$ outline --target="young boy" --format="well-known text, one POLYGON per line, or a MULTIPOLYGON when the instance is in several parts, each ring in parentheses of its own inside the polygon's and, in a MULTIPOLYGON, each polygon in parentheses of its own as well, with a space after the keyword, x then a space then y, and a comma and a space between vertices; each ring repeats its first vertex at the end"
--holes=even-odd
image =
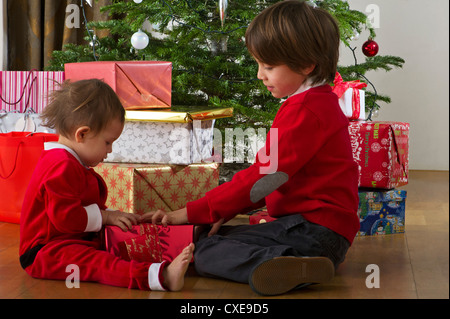
POLYGON ((204 233, 196 244, 195 261, 196 270, 202 275, 220 277, 250 284, 253 290, 262 295, 277 295, 308 283, 321 283, 332 279, 336 267, 341 263, 359 228, 357 213, 358 199, 358 168, 353 160, 348 130, 348 121, 340 109, 337 98, 328 84, 334 80, 338 59, 339 41, 339 30, 335 21, 327 12, 299 1, 282 1, 264 10, 251 23, 246 33, 246 45, 259 66, 258 77, 276 99, 288 97, 279 109, 267 138, 266 145, 259 151, 255 162, 251 167, 237 173, 230 182, 223 184, 207 193, 203 198, 187 204, 186 208, 166 214, 160 211, 146 214, 144 220, 168 224, 214 224, 209 234, 204 233), (239 213, 244 213, 263 206, 277 220, 264 224, 220 227, 223 222, 232 218, 239 213), (278 136, 275 142, 271 142, 271 134, 278 136), (275 160, 267 161, 274 154, 278 154, 275 160))
POLYGON ((47 126, 55 128, 60 137, 58 143, 46 143, 29 185, 22 208, 20 227, 20 261, 22 266, 29 275, 36 278, 65 280, 70 273, 66 272, 67 266, 74 265, 79 267, 80 281, 92 281, 110 285, 147 290, 180 290, 184 284, 184 276, 194 249, 193 244, 186 247, 172 263, 148 263, 123 260, 107 252, 100 250, 100 242, 95 239, 95 233, 101 230, 102 225, 115 225, 126 231, 140 221, 140 216, 106 209, 107 190, 105 182, 92 168, 104 160, 112 150, 112 144, 120 135, 124 127, 125 113, 123 106, 114 92, 108 85, 99 80, 92 79, 63 84, 62 89, 54 93, 52 101, 43 112, 42 117, 47 126))

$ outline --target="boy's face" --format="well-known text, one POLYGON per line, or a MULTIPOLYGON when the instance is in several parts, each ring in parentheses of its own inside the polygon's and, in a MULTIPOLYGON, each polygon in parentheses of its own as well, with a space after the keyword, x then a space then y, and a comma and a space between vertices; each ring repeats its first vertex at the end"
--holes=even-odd
POLYGON ((268 65, 256 60, 258 64, 258 73, 257 75, 258 79, 262 80, 264 84, 267 88, 272 94, 276 98, 282 98, 291 95, 302 85, 306 78, 306 75, 300 74, 292 70, 286 65, 282 65, 272 66, 268 65))
POLYGON ((95 134, 91 131, 85 132, 82 138, 75 146, 75 151, 85 165, 90 167, 94 167, 104 160, 108 154, 112 152, 112 143, 119 138, 122 132, 124 125, 119 119, 113 119, 101 132, 95 134))

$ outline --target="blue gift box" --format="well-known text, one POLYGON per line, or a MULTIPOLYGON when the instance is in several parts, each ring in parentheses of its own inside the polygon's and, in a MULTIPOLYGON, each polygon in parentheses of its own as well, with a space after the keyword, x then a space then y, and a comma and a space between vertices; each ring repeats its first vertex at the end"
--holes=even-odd
POLYGON ((405 233, 405 204, 407 192, 404 190, 398 190, 394 189, 390 190, 365 190, 359 189, 359 203, 358 214, 360 221, 360 230, 358 233, 359 236, 382 235, 401 233, 405 233))

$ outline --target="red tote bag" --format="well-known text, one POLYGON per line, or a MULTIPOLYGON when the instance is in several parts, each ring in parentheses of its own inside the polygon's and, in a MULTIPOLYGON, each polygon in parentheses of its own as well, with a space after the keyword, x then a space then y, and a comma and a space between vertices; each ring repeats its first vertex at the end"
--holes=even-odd
POLYGON ((44 148, 44 142, 58 141, 58 135, 54 134, 46 133, 14 132, 0 134, 0 221, 14 223, 19 223, 20 219, 20 213, 26 190, 36 165, 44 148))

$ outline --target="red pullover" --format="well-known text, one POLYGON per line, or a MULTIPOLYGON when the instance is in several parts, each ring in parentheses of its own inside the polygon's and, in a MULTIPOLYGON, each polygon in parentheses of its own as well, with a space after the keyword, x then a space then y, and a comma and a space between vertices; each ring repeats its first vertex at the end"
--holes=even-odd
POLYGON ((254 164, 248 168, 235 174, 232 180, 208 192, 203 198, 187 204, 187 213, 189 222, 195 224, 207 224, 215 222, 221 218, 230 219, 239 213, 243 213, 266 205, 270 216, 275 217, 296 214, 300 214, 308 221, 325 226, 343 236, 351 243, 360 227, 357 215, 358 201, 358 166, 353 160, 348 129, 348 120, 340 109, 337 96, 333 93, 329 85, 322 85, 292 96, 283 103, 275 118, 264 147, 259 151, 254 164), (277 139, 271 142, 271 133, 277 139))
POLYGON ((74 152, 55 143, 46 143, 46 150, 42 153, 41 158, 37 165, 26 194, 21 213, 20 250, 20 256, 36 245, 44 245, 54 240, 71 239, 83 239, 88 232, 98 232, 102 226, 102 220, 100 209, 106 209, 107 190, 105 182, 94 170, 84 167, 74 152))

